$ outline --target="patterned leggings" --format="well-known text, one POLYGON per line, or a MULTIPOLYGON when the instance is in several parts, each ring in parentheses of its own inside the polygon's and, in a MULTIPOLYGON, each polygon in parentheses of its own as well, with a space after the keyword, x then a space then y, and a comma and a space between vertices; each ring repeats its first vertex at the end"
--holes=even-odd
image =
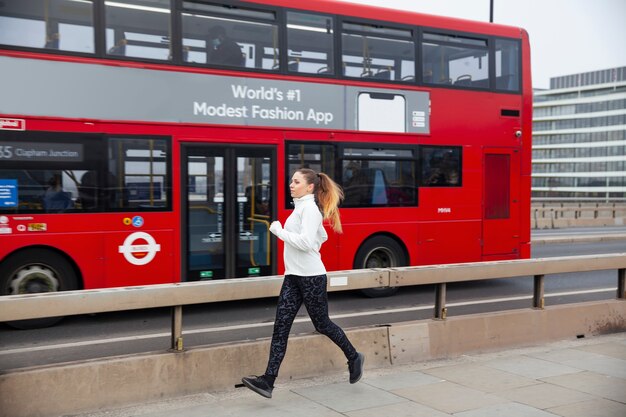
POLYGON ((357 352, 346 336, 342 329, 330 320, 328 313, 327 278, 325 275, 303 277, 294 275, 286 275, 281 290, 279 297, 269 359, 266 374, 276 377, 286 352, 288 339, 292 324, 303 302, 314 325, 316 330, 330 338, 337 346, 341 348, 348 360, 356 359, 357 352))

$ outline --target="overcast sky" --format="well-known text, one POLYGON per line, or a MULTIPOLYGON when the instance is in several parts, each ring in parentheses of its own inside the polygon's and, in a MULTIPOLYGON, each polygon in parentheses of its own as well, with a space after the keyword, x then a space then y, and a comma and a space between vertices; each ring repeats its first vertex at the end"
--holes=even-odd
MULTIPOLYGON (((626 0, 494 0, 494 23, 524 27, 530 34, 533 83, 534 88, 548 88, 551 77, 617 67, 626 66, 626 0)), ((377 6, 489 22, 490 0, 349 0, 352 2, 377 6)))

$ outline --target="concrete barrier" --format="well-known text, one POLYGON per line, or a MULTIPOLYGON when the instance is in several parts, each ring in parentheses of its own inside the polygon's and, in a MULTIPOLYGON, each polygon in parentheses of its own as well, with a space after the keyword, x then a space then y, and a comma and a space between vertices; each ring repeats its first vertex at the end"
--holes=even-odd
POLYGON ((531 228, 536 229, 547 229, 581 227, 592 227, 621 226, 626 225, 626 203, 534 203, 531 208, 531 228))
MULTIPOLYGON (((142 354, 17 370, 0 375, 0 417, 23 417, 52 416, 101 410, 185 395, 230 388, 239 383, 242 376, 263 373, 268 353, 269 339, 243 343, 193 348, 180 353, 166 352, 142 354)), ((546 307, 545 309, 527 309, 453 317, 443 320, 425 320, 395 324, 389 326, 354 329, 347 332, 356 347, 366 355, 366 368, 377 368, 441 358, 448 358, 467 353, 533 345, 575 337, 626 331, 626 303, 623 299, 546 307)), ((343 372, 347 374, 346 360, 340 350, 324 337, 317 334, 291 337, 285 360, 281 369, 280 380, 343 372)))

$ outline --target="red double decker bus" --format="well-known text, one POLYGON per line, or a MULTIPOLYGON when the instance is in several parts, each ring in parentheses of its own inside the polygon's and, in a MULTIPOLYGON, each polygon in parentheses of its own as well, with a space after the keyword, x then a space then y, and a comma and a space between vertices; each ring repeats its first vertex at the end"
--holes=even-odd
POLYGON ((272 219, 285 220, 291 209, 287 183, 294 169, 305 166, 328 173, 346 192, 341 211, 344 235, 331 234, 321 253, 329 270, 526 258, 530 255, 531 85, 528 33, 519 28, 329 1, 231 0, 6 0, 0 3, 0 264, 0 293, 12 294, 280 274, 283 270, 279 244, 267 232, 272 219))

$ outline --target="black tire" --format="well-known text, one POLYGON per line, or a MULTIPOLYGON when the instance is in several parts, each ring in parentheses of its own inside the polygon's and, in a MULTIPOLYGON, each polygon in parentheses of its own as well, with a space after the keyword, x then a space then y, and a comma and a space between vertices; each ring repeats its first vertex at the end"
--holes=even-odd
MULTIPOLYGON (((61 255, 51 250, 45 249, 33 249, 23 251, 9 257, 0 264, 0 295, 10 295, 65 291, 78 289, 78 280, 76 272, 70 263, 61 255)), ((18 329, 32 329, 52 326, 60 321, 62 317, 47 318, 7 322, 7 324, 18 329)))
MULTIPOLYGON (((386 236, 377 236, 368 240, 361 246, 357 252, 354 263, 354 269, 377 268, 382 268, 406 266, 408 262, 405 251, 401 245, 395 240, 386 236)), ((369 297, 386 297, 394 294, 398 291, 398 287, 384 287, 382 288, 372 288, 360 290, 363 294, 369 297)))

